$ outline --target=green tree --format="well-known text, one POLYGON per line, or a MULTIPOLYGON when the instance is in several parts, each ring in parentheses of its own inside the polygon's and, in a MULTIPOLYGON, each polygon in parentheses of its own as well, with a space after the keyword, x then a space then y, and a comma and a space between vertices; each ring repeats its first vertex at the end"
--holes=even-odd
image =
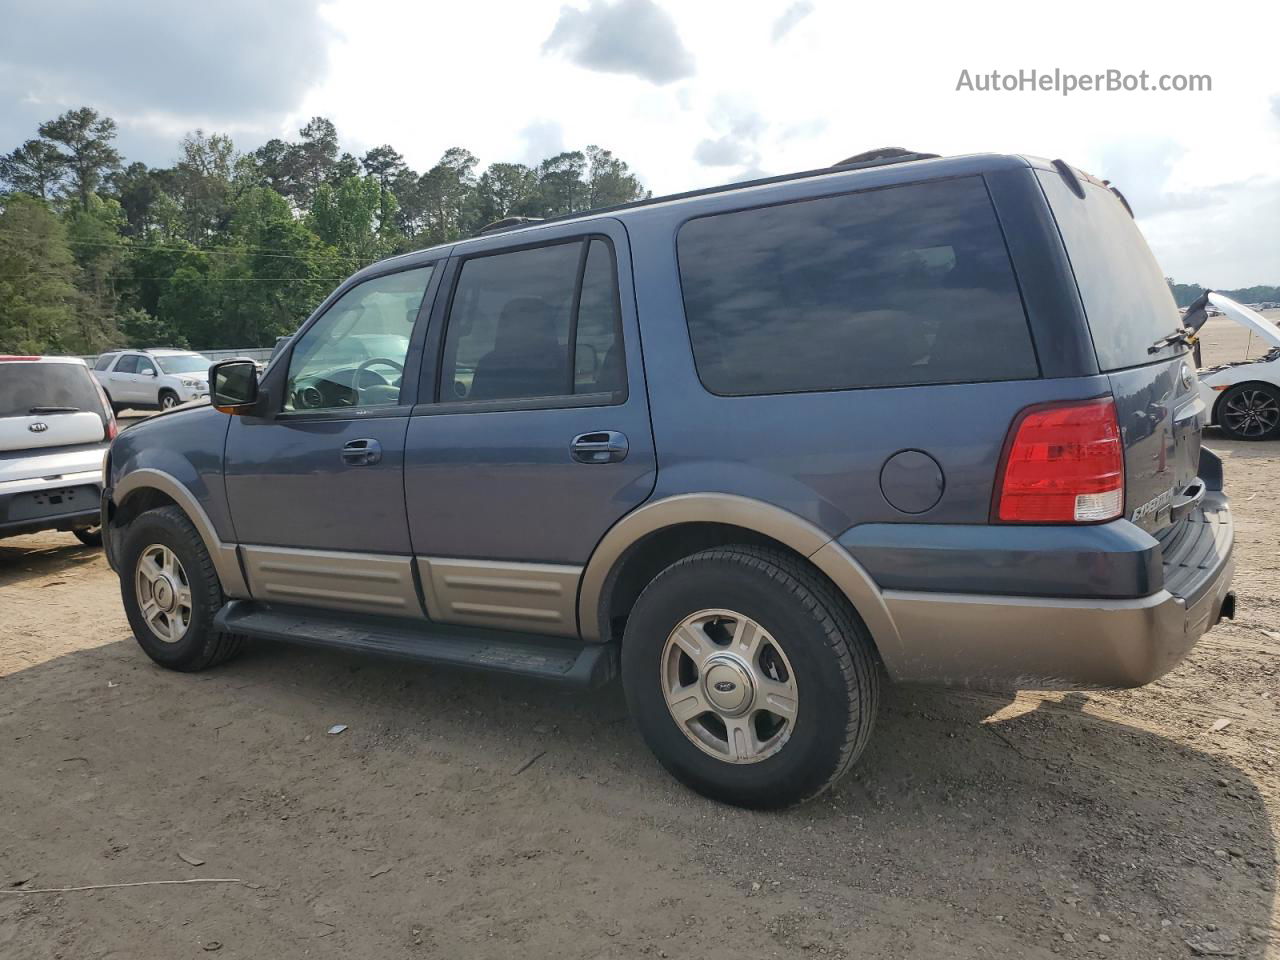
POLYGON ((132 237, 145 237, 156 225, 156 213, 155 206, 162 189, 156 174, 143 163, 135 162, 107 176, 107 183, 112 195, 120 205, 126 220, 125 233, 132 237))
POLYGON ((335 186, 320 184, 311 209, 310 225, 321 241, 335 247, 341 255, 356 261, 370 262, 381 256, 386 247, 387 238, 383 223, 379 218, 385 199, 376 178, 370 177, 346 177, 335 186))
POLYGON ((544 216, 558 216, 586 208, 589 194, 588 188, 583 178, 587 168, 587 158, 581 150, 561 153, 545 160, 537 167, 540 213, 544 216))
POLYGON ((55 145, 46 140, 32 139, 0 159, 0 180, 9 184, 12 190, 27 193, 44 200, 50 199, 53 192, 61 183, 66 173, 66 161, 55 145))
POLYGON ((650 196, 635 175, 631 173, 627 164, 614 156, 611 151, 592 145, 586 148, 587 173, 586 177, 587 193, 586 206, 592 209, 627 203, 650 196))
POLYGON ((332 122, 322 117, 314 117, 300 130, 301 140, 287 147, 284 160, 286 172, 285 194, 293 199, 299 209, 309 209, 317 190, 322 183, 331 182, 333 170, 338 160, 338 141, 336 129, 332 122))
POLYGON ((379 222, 389 229, 396 223, 399 203, 396 198, 393 183, 409 170, 402 156, 389 145, 382 145, 366 152, 360 162, 366 174, 376 179, 380 192, 379 222))
POLYGON ((76 341, 74 332, 79 296, 75 285, 79 272, 66 240, 65 228, 44 201, 21 194, 6 198, 0 217, 0 352, 31 354, 77 351, 86 345, 76 341))
POLYGON ((86 208, 105 175, 119 166, 121 157, 112 144, 117 133, 114 119, 100 116, 93 108, 84 107, 64 113, 56 119, 40 124, 39 136, 64 148, 58 152, 70 175, 72 191, 82 208, 86 208))
POLYGON ((226 135, 215 133, 208 135, 198 129, 181 141, 182 157, 174 168, 171 191, 181 206, 184 234, 192 243, 211 237, 221 229, 230 213, 229 204, 232 188, 232 178, 237 158, 232 140, 226 135))
POLYGON ((78 285, 81 293, 80 307, 75 316, 76 341, 94 349, 111 345, 119 337, 114 318, 118 311, 117 276, 126 255, 126 242, 122 232, 126 221, 119 202, 92 193, 87 207, 72 206, 65 214, 67 241, 80 268, 78 285))
POLYGON ((478 179, 475 191, 475 203, 478 213, 477 219, 483 224, 515 215, 537 215, 530 205, 536 205, 537 178, 535 172, 523 164, 498 162, 490 165, 478 179))

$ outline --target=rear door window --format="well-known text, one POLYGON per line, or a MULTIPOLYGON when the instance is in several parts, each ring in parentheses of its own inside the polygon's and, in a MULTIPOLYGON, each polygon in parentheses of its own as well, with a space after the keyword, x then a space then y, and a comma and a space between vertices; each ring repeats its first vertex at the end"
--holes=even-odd
POLYGON ((592 237, 476 257, 463 262, 451 303, 445 343, 440 395, 442 400, 500 401, 606 393, 619 403, 625 387, 617 281, 613 248, 607 240, 592 237))
POLYGON ((6 417, 60 413, 89 412, 101 415, 102 407, 96 387, 87 369, 79 364, 61 363, 7 363, 0 363, 0 417, 6 417))
POLYGON ((99 356, 93 368, 98 371, 106 370, 117 356, 113 354, 99 356))
POLYGON ((1058 172, 1036 171, 1052 210, 1072 266, 1101 369, 1105 372, 1165 360, 1188 348, 1178 342, 1153 354, 1147 351, 1156 341, 1180 329, 1182 321, 1168 284, 1137 225, 1118 198, 1107 189, 1084 180, 1084 199, 1073 193, 1058 172))
POLYGON ((721 395, 746 395, 922 384, 1023 379, 1040 375, 1025 314, 1002 233, 982 178, 968 177, 802 201, 698 218, 683 225, 678 236, 678 257, 687 320, 698 373, 706 388, 721 395))
POLYGON ((139 358, 135 355, 126 355, 121 357, 115 367, 113 372, 132 374, 137 372, 139 358))

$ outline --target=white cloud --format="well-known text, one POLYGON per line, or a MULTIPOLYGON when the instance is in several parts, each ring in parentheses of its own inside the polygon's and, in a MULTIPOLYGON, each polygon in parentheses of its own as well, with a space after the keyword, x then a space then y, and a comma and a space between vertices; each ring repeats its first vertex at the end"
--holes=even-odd
MULTIPOLYGON (((535 154, 597 143, 629 162, 656 193, 680 191, 766 171, 808 170, 889 143, 943 155, 989 151, 1060 157, 1113 181, 1129 197, 1166 273, 1226 287, 1280 282, 1280 232, 1275 229, 1280 158, 1280 107, 1272 63, 1238 42, 1202 43, 1187 57, 1187 25, 1206 22, 1203 2, 1167 0, 1156 19, 1144 7, 1088 0, 1046 23, 1029 22, 1021 0, 990 0, 977 24, 971 7, 949 3, 883 4, 820 3, 777 44, 772 37, 792 0, 658 0, 532 0, 438 5, 398 0, 329 0, 285 36, 240 0, 225 24, 210 25, 217 42, 190 56, 196 70, 156 72, 154 97, 137 85, 149 73, 140 47, 128 40, 68 47, 44 42, 34 27, 0 38, 1 151, 10 150, 77 97, 111 111, 124 81, 145 92, 117 116, 123 130, 149 150, 180 128, 232 129, 246 148, 272 135, 293 136, 312 114, 328 115, 353 153, 389 142, 418 170, 429 168, 447 147, 463 145, 487 162, 542 159, 535 154), (1193 72, 1213 76, 1209 93, 956 93, 959 71, 1039 70, 1193 72), (67 76, 103 78, 101 82, 63 82, 67 76)), ((1251 36, 1275 36, 1280 25, 1280 6, 1219 0, 1210 16, 1214 23, 1248 23, 1251 36)), ((207 19, 185 14, 156 18, 194 44, 207 19)), ((141 18, 115 10, 121 29, 150 29, 141 18)), ((176 135, 165 155, 138 158, 168 163, 176 150, 176 135)))
POLYGON ((808 0, 798 0, 793 3, 774 21, 771 31, 771 39, 776 43, 784 37, 802 21, 814 11, 814 4, 808 0))
POLYGON ((545 51, 562 53, 572 62, 585 69, 611 73, 630 74, 660 85, 693 75, 695 58, 684 48, 672 17, 650 0, 589 0, 585 10, 564 6, 550 35, 543 45, 545 51))

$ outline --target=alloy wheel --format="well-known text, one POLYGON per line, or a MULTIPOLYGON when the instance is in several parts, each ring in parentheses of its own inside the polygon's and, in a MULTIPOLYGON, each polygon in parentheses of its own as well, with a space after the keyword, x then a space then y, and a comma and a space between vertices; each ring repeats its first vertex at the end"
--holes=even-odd
POLYGON ((143 617, 152 633, 164 643, 177 643, 185 636, 192 620, 192 598, 189 580, 182 565, 172 550, 163 544, 151 544, 142 551, 137 559, 135 576, 137 596, 143 617))
POLYGON ((1258 389, 1245 389, 1229 399, 1223 408, 1222 417, 1225 425, 1232 431, 1241 436, 1256 437, 1265 435, 1276 428, 1280 421, 1280 404, 1271 393, 1258 389))
POLYGON ((667 639, 661 659, 661 686, 671 716, 683 732, 700 750, 722 761, 739 764, 756 763, 777 753, 791 737, 798 712, 798 690, 794 672, 780 643, 754 619, 729 609, 703 610, 682 619, 667 639))

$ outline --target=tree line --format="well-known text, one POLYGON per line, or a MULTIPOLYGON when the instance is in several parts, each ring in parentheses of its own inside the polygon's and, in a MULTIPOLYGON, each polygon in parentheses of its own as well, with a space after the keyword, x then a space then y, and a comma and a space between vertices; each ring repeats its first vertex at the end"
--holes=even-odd
POLYGON ((548 217, 640 199, 649 194, 624 162, 598 146, 563 152, 532 165, 496 161, 480 171, 478 158, 462 147, 449 148, 432 168, 419 174, 390 144, 376 147, 358 157, 342 150, 334 123, 315 116, 292 141, 273 139, 251 152, 240 152, 229 136, 196 130, 181 141, 175 163, 165 168, 127 161, 115 147, 116 123, 84 106, 39 125, 36 136, 0 157, 0 352, 91 354, 112 346, 172 345, 199 348, 267 346, 294 329, 342 278, 376 259, 470 236, 487 223, 511 216, 548 217))
MULTIPOLYGON (((1257 285, 1249 287, 1230 290, 1210 288, 1240 303, 1280 302, 1280 286, 1257 285)), ((1206 289, 1198 284, 1185 284, 1177 283, 1170 278, 1166 278, 1178 307, 1187 307, 1204 294, 1206 289)))

